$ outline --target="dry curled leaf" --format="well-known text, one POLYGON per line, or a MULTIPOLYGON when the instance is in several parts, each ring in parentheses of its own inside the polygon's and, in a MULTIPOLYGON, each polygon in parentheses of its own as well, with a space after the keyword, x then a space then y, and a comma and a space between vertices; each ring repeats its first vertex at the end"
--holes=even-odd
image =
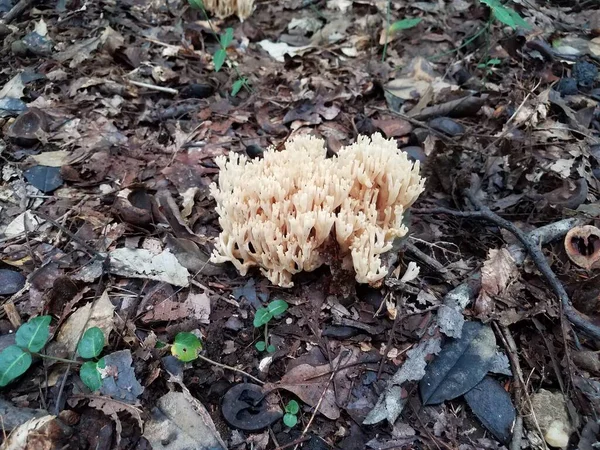
POLYGON ((573 263, 588 270, 596 269, 600 268, 600 229, 591 225, 573 227, 567 234, 564 242, 566 253, 573 263))

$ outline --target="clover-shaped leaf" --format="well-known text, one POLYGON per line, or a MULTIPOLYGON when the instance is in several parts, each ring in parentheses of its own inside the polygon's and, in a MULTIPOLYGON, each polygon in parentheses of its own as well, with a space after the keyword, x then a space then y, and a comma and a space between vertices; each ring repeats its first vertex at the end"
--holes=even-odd
POLYGON ((93 327, 86 330, 78 344, 77 351, 81 357, 88 359, 97 357, 101 353, 105 343, 105 339, 103 331, 97 327, 93 327))
POLYGON ((198 354, 202 349, 202 343, 198 337, 192 333, 188 332, 180 332, 175 337, 173 344, 171 348, 171 352, 175 357, 184 362, 192 361, 198 358, 198 354))
POLYGON ((26 348, 31 352, 39 352, 45 345, 49 336, 49 327, 51 320, 51 316, 48 315, 42 316, 35 317, 24 324, 16 331, 16 344, 21 347, 26 348))

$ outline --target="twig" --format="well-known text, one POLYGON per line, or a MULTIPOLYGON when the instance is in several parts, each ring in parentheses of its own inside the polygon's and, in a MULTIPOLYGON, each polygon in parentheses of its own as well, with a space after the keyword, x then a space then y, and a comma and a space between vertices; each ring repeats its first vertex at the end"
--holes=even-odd
MULTIPOLYGON (((321 395, 317 404, 314 409, 309 421, 303 430, 299 439, 304 438, 314 419, 318 411, 326 393, 328 389, 340 366, 342 359, 341 353, 336 365, 328 380, 327 384, 324 389, 321 395)), ((294 450, 298 450, 297 449, 300 442, 294 447, 294 450)))
POLYGON ((294 440, 288 443, 281 446, 276 447, 275 450, 282 450, 302 443, 303 442, 307 441, 311 438, 307 436, 306 436, 294 440))
POLYGON ((241 374, 248 377, 258 383, 262 385, 265 383, 259 379, 240 369, 220 363, 219 363, 201 355, 198 355, 198 358, 203 360, 209 363, 222 368, 240 373, 241 374))
POLYGON ((85 251, 91 256, 95 256, 98 260, 105 260, 109 257, 106 255, 101 253, 89 245, 83 240, 71 232, 71 231, 48 216, 42 213, 35 211, 31 210, 30 212, 44 220, 49 222, 56 227, 66 234, 72 239, 82 246, 85 251))
MULTIPOLYGON (((508 327, 503 326, 501 327, 494 323, 507 350, 516 384, 516 397, 520 407, 519 416, 522 419, 524 413, 523 408, 523 398, 527 404, 534 423, 542 442, 543 448, 547 450, 548 448, 532 405, 531 399, 527 391, 522 371, 519 360, 517 347, 513 337, 508 327)), ((516 439, 518 436, 513 435, 513 441, 510 443, 512 448, 520 448, 520 438, 517 446, 516 439)))
POLYGON ((17 4, 12 7, 10 11, 8 11, 2 19, 1 23, 7 24, 11 22, 19 16, 35 2, 35 0, 20 0, 17 4))
POLYGON ((422 251, 412 243, 407 241, 404 245, 407 251, 415 257, 431 267, 438 273, 447 281, 451 281, 452 278, 445 267, 439 262, 422 251))
POLYGON ((142 82, 134 81, 132 80, 128 80, 129 83, 134 85, 140 87, 146 88, 174 95, 176 95, 180 92, 177 89, 159 86, 142 82))
POLYGON ((441 214, 446 214, 466 218, 486 220, 492 223, 511 232, 520 242, 532 259, 538 269, 546 279, 557 296, 560 300, 562 309, 566 317, 571 323, 585 332, 594 339, 600 340, 600 327, 592 323, 587 316, 576 310, 572 305, 566 291, 552 270, 540 248, 530 237, 511 222, 499 216, 484 205, 468 190, 466 194, 470 201, 479 210, 475 211, 460 211, 447 208, 434 208, 429 210, 417 209, 412 211, 416 213, 441 214))

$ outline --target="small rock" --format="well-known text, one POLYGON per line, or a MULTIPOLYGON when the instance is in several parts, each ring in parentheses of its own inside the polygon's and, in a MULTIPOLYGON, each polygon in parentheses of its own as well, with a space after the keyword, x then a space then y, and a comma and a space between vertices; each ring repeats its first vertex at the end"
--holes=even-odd
POLYGON ((10 295, 14 294, 24 287, 26 279, 21 273, 16 271, 4 269, 0 269, 0 295, 10 295))
POLYGON ((422 148, 418 146, 410 146, 402 148, 402 151, 406 152, 410 160, 414 162, 415 161, 419 161, 420 163, 424 163, 426 159, 426 156, 422 148))

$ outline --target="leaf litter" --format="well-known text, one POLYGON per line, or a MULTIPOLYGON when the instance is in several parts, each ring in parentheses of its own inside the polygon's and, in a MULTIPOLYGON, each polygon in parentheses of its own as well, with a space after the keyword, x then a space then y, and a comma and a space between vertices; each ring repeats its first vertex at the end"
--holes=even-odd
MULTIPOLYGON (((174 381, 163 364, 175 336, 182 331, 203 338, 200 354, 222 365, 200 360, 178 364, 177 384, 207 430, 205 445, 220 448, 277 448, 295 442, 343 448, 389 448, 396 446, 486 448, 522 435, 515 448, 548 441, 561 444, 581 428, 589 435, 594 409, 598 409, 597 371, 590 355, 597 349, 592 339, 565 320, 551 284, 513 236, 484 221, 417 210, 448 208, 471 213, 474 204, 463 193, 469 187, 477 199, 534 239, 578 310, 598 320, 597 237, 585 227, 596 227, 600 169, 597 67, 599 22, 598 6, 462 0, 451 2, 320 1, 257 2, 247 16, 207 17, 183 1, 77 5, 69 3, 25 8, 1 26, 6 62, 0 92, 0 157, 0 273, 7 282, 0 291, 0 349, 9 348, 20 325, 35 317, 51 316, 46 354, 71 359, 85 330, 97 325, 105 335, 107 367, 99 395, 89 393, 69 364, 32 357, 32 367, 0 392, 13 408, 46 408, 63 414, 47 422, 78 437, 80 446, 95 446, 101 435, 89 430, 110 430, 106 448, 132 448, 142 435, 157 449, 168 439, 182 448, 201 444, 177 425, 178 415, 153 414, 174 381), (410 219, 411 235, 392 249, 390 274, 378 289, 365 289, 324 270, 303 275, 293 290, 271 286, 255 271, 242 278, 229 266, 208 261, 220 226, 208 188, 219 172, 214 158, 238 151, 256 159, 272 144, 281 149, 284 139, 308 132, 323 138, 331 155, 360 135, 380 131, 421 162, 428 186, 410 219), (220 418, 221 398, 229 387, 245 383, 244 374, 260 377, 281 409, 292 399, 300 403, 296 428, 275 420, 268 433, 234 430, 220 418), (542 437, 535 423, 512 426, 511 408, 526 412, 529 398, 549 392, 576 413, 543 424, 542 437), (291 307, 265 329, 253 327, 254 314, 269 302, 283 298, 291 307), (487 338, 483 364, 465 364, 472 349, 469 329, 480 326, 487 338), (213 71, 218 42, 211 30, 220 33, 232 30, 221 69, 213 71), (421 269, 407 282, 394 275, 417 263, 421 269), (434 392, 421 398, 416 387, 434 377, 434 392), (267 355, 256 350, 255 343, 266 338, 276 351, 267 355), (516 350, 503 339, 507 328, 516 337, 516 350), (520 387, 515 358, 529 383, 520 387), (170 422, 176 433, 165 437, 161 426, 170 422), (465 352, 453 355, 451 344, 464 343, 465 352), (96 410, 111 418, 106 429, 96 410), (249 90, 239 83, 238 75, 248 80, 249 90), (453 368, 432 374, 440 364, 453 368), (442 403, 420 408, 428 400, 442 403), (492 405, 505 405, 501 415, 492 405)), ((37 433, 46 444, 62 445, 65 434, 38 433, 39 421, 18 431, 19 437, 37 433)))

